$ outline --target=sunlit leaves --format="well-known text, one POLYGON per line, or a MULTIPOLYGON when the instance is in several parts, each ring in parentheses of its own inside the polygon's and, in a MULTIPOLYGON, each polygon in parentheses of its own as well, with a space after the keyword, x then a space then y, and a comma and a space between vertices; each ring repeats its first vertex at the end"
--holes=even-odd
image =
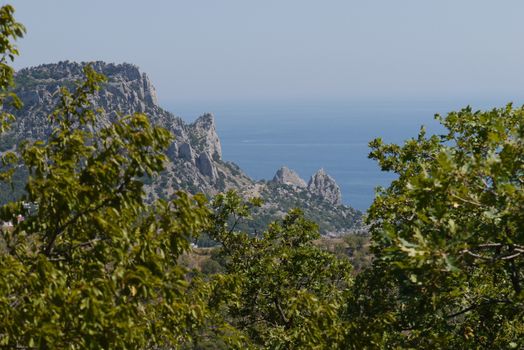
MULTIPOLYGON (((23 37, 25 30, 24 26, 16 21, 13 15, 15 10, 10 5, 0 6, 0 106, 6 106, 11 105, 17 108, 21 108, 21 100, 10 90, 14 84, 14 69, 9 65, 19 53, 14 42, 19 38, 23 37)), ((14 171, 14 165, 17 159, 15 154, 10 151, 5 153, 0 153, 0 182, 7 181, 10 179, 14 171)), ((0 112, 0 138, 5 131, 9 130, 11 122, 14 121, 14 116, 10 113, 6 112, 4 107, 0 112)))
POLYGON ((21 203, 10 203, 1 209, 2 217, 13 218, 23 212, 25 220, 15 224, 13 229, 2 232, 0 259, 0 344, 10 347, 25 347, 79 349, 147 348, 153 346, 178 346, 191 340, 194 328, 203 325, 211 314, 207 301, 213 291, 211 284, 186 279, 185 271, 177 264, 178 257, 189 248, 189 238, 197 236, 208 225, 209 213, 204 198, 180 193, 173 201, 145 204, 142 179, 144 175, 153 176, 163 169, 165 158, 164 151, 173 138, 167 130, 151 125, 146 115, 138 114, 121 117, 108 125, 100 122, 104 112, 93 107, 91 97, 104 78, 86 65, 85 79, 73 93, 63 87, 60 102, 48 119, 54 129, 48 140, 29 143, 20 146, 21 160, 29 170, 25 201, 37 206, 37 210, 30 214, 21 203))
POLYGON ((221 252, 226 263, 226 271, 241 283, 235 301, 227 303, 227 313, 236 327, 247 333, 254 343, 265 348, 278 349, 335 349, 340 346, 347 328, 341 316, 344 293, 351 284, 351 269, 348 260, 340 259, 314 245, 313 240, 319 238, 318 227, 304 217, 300 210, 293 210, 280 221, 272 223, 264 233, 252 235, 234 230, 236 221, 248 216, 251 203, 246 202, 232 192, 220 195, 213 201, 214 215, 212 237, 222 244, 221 252))
POLYGON ((397 326, 388 328, 390 332, 398 331, 405 344, 474 344, 490 348, 499 347, 509 339, 522 346, 522 328, 512 329, 508 325, 523 317, 522 291, 524 259, 523 206, 524 145, 523 141, 524 109, 510 106, 485 112, 474 112, 469 107, 444 117, 436 116, 448 130, 445 135, 428 137, 422 131, 417 139, 408 140, 404 145, 387 145, 378 140, 372 141, 370 157, 377 160, 382 169, 397 172, 398 177, 389 188, 380 192, 369 212, 369 221, 372 226, 376 267, 386 271, 376 283, 384 283, 384 279, 389 279, 400 288, 395 296, 396 300, 383 307, 411 314, 412 324, 398 315, 397 326), (403 333, 402 329, 410 329, 409 333, 403 333))

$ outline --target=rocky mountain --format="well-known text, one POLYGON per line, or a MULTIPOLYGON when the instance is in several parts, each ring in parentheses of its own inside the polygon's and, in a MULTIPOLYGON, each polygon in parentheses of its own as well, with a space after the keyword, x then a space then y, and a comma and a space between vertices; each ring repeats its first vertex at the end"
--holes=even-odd
MULTIPOLYGON (((94 104, 105 111, 102 123, 110 123, 116 116, 140 112, 147 114, 153 123, 163 126, 175 135, 175 140, 167 150, 168 161, 164 172, 147 183, 147 200, 172 197, 179 188, 193 193, 202 192, 210 196, 233 188, 246 197, 261 196, 265 203, 257 212, 257 221, 247 223, 248 229, 259 230, 270 221, 280 216, 293 207, 301 207, 308 216, 319 223, 322 233, 336 235, 349 232, 360 227, 361 213, 353 208, 342 205, 340 190, 335 181, 322 170, 313 175, 308 184, 293 171, 285 167, 279 169, 272 181, 255 181, 247 176, 236 164, 223 160, 220 140, 216 130, 214 115, 205 113, 192 123, 187 123, 158 105, 155 89, 148 76, 132 64, 110 64, 102 62, 93 62, 93 68, 107 76, 108 80, 93 99, 94 104)), ((20 70, 16 74, 16 92, 25 105, 22 109, 14 112, 17 119, 10 132, 0 137, 0 152, 10 149, 15 149, 22 140, 44 139, 52 132, 47 117, 57 103, 61 86, 74 88, 75 82, 83 78, 82 68, 85 64, 65 61, 54 64, 47 64, 20 70)), ((0 201, 4 202, 20 194, 20 188, 15 188, 14 193, 5 186, 0 194, 0 201)), ((24 171, 20 170, 17 183, 23 183, 24 171)))
POLYGON ((310 192, 314 193, 323 198, 330 203, 336 206, 342 205, 342 200, 341 191, 338 185, 334 179, 326 173, 324 169, 320 168, 311 178, 309 182, 307 187, 310 192))
POLYGON ((278 184, 290 185, 295 186, 300 188, 304 188, 307 186, 305 181, 294 171, 290 169, 283 165, 276 173, 272 181, 278 184))

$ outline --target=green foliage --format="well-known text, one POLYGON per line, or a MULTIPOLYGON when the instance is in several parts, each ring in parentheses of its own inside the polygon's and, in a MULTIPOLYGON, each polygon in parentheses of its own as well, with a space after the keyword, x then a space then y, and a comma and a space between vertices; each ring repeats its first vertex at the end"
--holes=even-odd
POLYGON ((251 203, 244 203, 235 193, 230 192, 216 197, 213 203, 215 213, 213 220, 215 226, 211 236, 222 244, 221 252, 224 258, 227 273, 240 281, 240 289, 237 300, 228 304, 227 314, 233 324, 241 330, 247 333, 254 343, 265 348, 278 349, 335 349, 344 336, 345 327, 339 314, 343 300, 343 292, 351 284, 351 268, 347 260, 338 259, 332 254, 322 250, 313 244, 313 240, 319 238, 318 227, 313 223, 305 219, 299 210, 293 210, 280 222, 273 222, 262 235, 253 236, 235 230, 236 220, 249 215, 251 203))
MULTIPOLYGON (((0 6, 0 105, 3 106, 9 104, 17 108, 21 108, 21 102, 14 92, 8 91, 14 86, 14 69, 9 65, 19 53, 13 41, 24 36, 25 30, 24 26, 16 21, 13 16, 14 10, 10 5, 0 6)), ((16 161, 16 155, 11 152, 0 152, 0 182, 7 180, 11 177, 14 171, 13 165, 16 161)), ((0 112, 0 135, 9 129, 10 123, 14 120, 14 116, 2 109, 0 112)))
POLYGON ((203 262, 202 267, 202 273, 210 275, 211 274, 215 274, 223 272, 223 268, 216 260, 212 259, 208 259, 203 262))
POLYGON ((522 290, 524 259, 524 142, 524 109, 508 107, 485 112, 474 112, 469 108, 438 118, 448 131, 445 135, 428 137, 421 131, 417 139, 408 140, 403 146, 383 144, 380 139, 372 141, 370 157, 378 161, 383 170, 396 172, 398 177, 389 188, 380 191, 369 212, 376 262, 374 272, 362 277, 362 290, 374 297, 360 296, 365 300, 367 317, 374 313, 377 319, 383 320, 381 329, 395 335, 393 342, 399 346, 436 347, 522 348, 524 307, 522 290), (389 286, 377 295, 378 286, 389 286))
MULTIPOLYGON (((344 330, 338 311, 343 300, 343 291, 351 281, 349 263, 313 246, 312 240, 319 237, 317 226, 304 219, 300 212, 294 210, 280 223, 273 223, 262 237, 253 237, 235 231, 236 218, 248 216, 252 207, 261 206, 258 199, 246 204, 232 193, 216 197, 211 215, 203 196, 190 196, 181 192, 172 200, 145 204, 144 180, 161 173, 166 157, 163 153, 173 139, 167 130, 151 125, 144 114, 136 114, 120 117, 110 124, 99 123, 104 111, 95 109, 91 101, 93 95, 106 79, 87 65, 84 80, 72 93, 66 86, 60 90, 60 103, 48 117, 53 132, 46 141, 27 142, 18 147, 19 157, 4 158, 1 170, 11 171, 14 160, 29 172, 23 198, 0 207, 0 219, 15 222, 14 228, 0 231, 0 346, 8 348, 112 349, 179 348, 183 349, 268 347, 273 348, 325 348, 343 338, 344 330), (177 262, 203 230, 222 244, 222 255, 208 264, 205 279, 190 274, 177 262), (31 203, 37 208, 29 213, 25 203, 31 203), (21 212, 26 215, 25 220, 15 220, 21 212)), ((23 28, 12 19, 12 7, 6 6, 1 9, 2 26, 0 50, 12 60, 17 53, 10 40, 22 36, 23 28)), ((16 103, 16 96, 6 90, 12 86, 12 69, 4 63, 2 104, 8 96, 16 103)))
MULTIPOLYGON (((46 142, 38 141, 21 145, 20 161, 30 170, 24 201, 37 203, 38 210, 10 230, 2 230, 0 241, 0 346, 12 348, 110 349, 123 348, 174 347, 191 344, 198 328, 203 326, 214 316, 209 301, 218 283, 186 279, 185 272, 177 263, 177 259, 189 246, 189 239, 196 236, 208 225, 209 213, 203 196, 192 197, 180 192, 172 202, 160 201, 151 205, 145 205, 142 179, 146 176, 153 176, 163 169, 164 151, 171 139, 170 133, 164 129, 150 125, 147 116, 140 114, 125 116, 111 124, 102 126, 97 122, 102 112, 92 108, 90 98, 104 78, 87 66, 85 70, 86 80, 72 93, 63 87, 59 107, 48 117, 54 131, 46 142)), ((9 203, 0 209, 1 220, 12 220, 24 210, 22 201, 9 203)), ((214 329, 218 340, 223 334, 229 347, 234 345, 234 332, 216 320, 214 329)))
POLYGON ((362 221, 362 212, 348 207, 336 207, 317 196, 311 194, 309 191, 291 186, 268 182, 260 195, 266 206, 252 208, 252 218, 248 218, 238 223, 238 228, 245 231, 252 232, 261 232, 265 230, 271 222, 282 217, 286 213, 295 208, 300 208, 304 213, 305 217, 315 222, 319 227, 320 233, 324 235, 336 232, 338 233, 360 228, 362 221))
POLYGON ((355 275, 359 273, 363 270, 371 266, 373 257, 369 250, 370 246, 370 237, 366 234, 353 233, 340 237, 332 238, 334 237, 323 237, 315 241, 315 244, 322 249, 332 253, 339 258, 344 259, 348 258, 353 268, 353 274, 355 275))
MULTIPOLYGON (((14 227, 0 228, 0 348, 75 349, 227 349, 271 348, 276 349, 524 348, 524 190, 524 108, 507 107, 486 112, 474 112, 469 108, 438 118, 448 131, 445 135, 427 137, 424 131, 401 146, 384 144, 380 139, 372 141, 370 157, 378 161, 382 169, 399 175, 389 188, 380 190, 368 214, 371 236, 349 235, 326 250, 329 241, 320 241, 319 227, 295 209, 263 230, 251 230, 249 220, 262 204, 260 199, 245 201, 233 192, 218 195, 209 206, 204 197, 178 192, 173 200, 145 204, 144 184, 164 170, 165 152, 173 138, 167 130, 151 125, 145 114, 126 115, 109 124, 98 122, 104 111, 93 109, 92 96, 106 79, 87 65, 83 82, 72 92, 62 87, 59 105, 48 118, 53 131, 48 140, 19 144, 19 154, 1 152, 0 180, 19 188, 13 175, 16 163, 29 173, 23 197, 0 207, 0 221, 14 221, 14 227), (202 264, 202 272, 185 270, 179 261, 190 254, 190 241, 220 244, 202 264), (353 277, 351 263, 362 272, 353 277), (371 267, 368 252, 370 244, 374 259, 371 267), (15 220, 22 213, 26 220, 15 220)), ((19 99, 12 93, 13 71, 9 64, 18 53, 12 42, 23 35, 25 28, 14 20, 12 6, 0 7, 0 103, 19 106, 19 99)), ((0 134, 8 129, 12 116, 4 112, 0 116, 0 134)), ((270 188, 270 195, 287 197, 288 192, 270 188)), ((361 213, 355 212, 341 220, 359 221, 361 213)), ((331 215, 317 219, 322 223, 334 220, 331 215)), ((293 199, 287 198, 286 206, 293 207, 293 199)))

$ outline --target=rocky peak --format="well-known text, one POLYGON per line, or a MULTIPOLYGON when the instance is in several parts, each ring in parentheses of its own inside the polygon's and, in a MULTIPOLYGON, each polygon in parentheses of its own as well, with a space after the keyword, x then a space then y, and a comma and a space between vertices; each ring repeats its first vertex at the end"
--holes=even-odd
POLYGON ((294 171, 290 169, 283 165, 276 173, 272 181, 276 183, 296 186, 297 187, 305 188, 307 186, 305 181, 294 171))
POLYGON ((76 62, 63 61, 53 64, 45 64, 34 67, 24 68, 17 72, 15 78, 18 86, 22 87, 21 95, 25 93, 31 94, 31 101, 35 104, 50 103, 58 87, 63 86, 73 87, 73 83, 84 78, 83 68, 90 63, 94 70, 105 75, 108 79, 96 98, 101 106, 110 110, 117 110, 124 113, 128 113, 134 111, 145 112, 149 109, 158 107, 156 92, 154 87, 146 74, 141 72, 137 66, 128 63, 116 64, 99 61, 93 62, 76 62))
POLYGON ((100 61, 88 62, 79 62, 61 61, 57 63, 43 64, 32 67, 24 68, 16 72, 17 78, 26 77, 35 82, 39 81, 43 82, 77 80, 84 78, 83 69, 86 65, 90 64, 94 70, 103 74, 111 80, 131 81, 143 79, 143 74, 141 74, 139 68, 135 65, 127 63, 117 64, 100 61))
POLYGON ((216 131, 214 116, 210 113, 206 113, 195 120, 195 122, 190 125, 190 129, 191 129, 196 138, 194 141, 201 152, 206 152, 215 160, 221 160, 222 156, 221 145, 220 140, 216 131))
MULTIPOLYGON (((294 207, 301 207, 308 217, 318 218, 323 234, 341 234, 360 226, 360 212, 341 204, 340 191, 334 180, 321 170, 311 178, 308 185, 293 171, 284 167, 278 171, 271 183, 254 181, 244 174, 238 166, 232 163, 221 161, 221 145, 216 131, 215 120, 212 114, 204 114, 193 123, 189 124, 157 105, 155 91, 148 77, 132 64, 112 64, 98 61, 91 63, 96 71, 103 73, 108 79, 91 101, 97 107, 102 107, 106 112, 99 121, 101 127, 118 116, 140 112, 147 114, 153 124, 164 127, 174 134, 175 140, 168 148, 164 171, 150 183, 145 183, 146 200, 151 201, 160 198, 172 198, 179 189, 193 193, 202 192, 210 196, 233 188, 248 197, 262 197, 265 203, 258 213, 261 220, 255 224, 258 230, 265 229, 266 218, 279 219, 282 214, 294 207)), ((25 104, 21 110, 11 110, 17 118, 8 134, 0 141, 0 152, 14 148, 24 140, 44 140, 51 134, 51 125, 46 117, 51 112, 58 101, 58 87, 64 86, 74 89, 74 82, 84 79, 82 68, 87 64, 64 61, 20 70, 16 74, 16 84, 15 91, 25 104)), ((14 190, 0 184, 0 205, 14 190)), ((16 193, 22 194, 24 189, 19 186, 25 182, 16 180, 16 193)), ((20 179, 27 177, 25 171, 14 174, 20 179)))
POLYGON ((144 112, 149 108, 153 108, 158 106, 156 91, 149 78, 145 73, 141 73, 138 67, 134 65, 125 63, 116 65, 114 64, 107 64, 103 62, 95 62, 93 65, 94 69, 102 73, 108 77, 108 82, 105 91, 112 93, 114 97, 126 100, 136 106, 138 110, 144 112))
POLYGON ((311 192, 320 196, 332 204, 337 206, 342 204, 341 191, 338 185, 334 179, 326 173, 324 169, 319 169, 311 178, 308 184, 308 190, 311 192))
POLYGON ((142 73, 142 78, 144 93, 144 97, 147 103, 154 105, 158 105, 158 101, 156 91, 149 78, 146 74, 147 73, 142 73))

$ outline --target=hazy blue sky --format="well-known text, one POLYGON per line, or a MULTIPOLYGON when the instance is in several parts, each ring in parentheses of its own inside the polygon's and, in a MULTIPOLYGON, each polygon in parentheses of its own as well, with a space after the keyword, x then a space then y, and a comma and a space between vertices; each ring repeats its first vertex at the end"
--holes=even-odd
POLYGON ((430 99, 495 97, 505 101, 521 99, 524 86, 524 26, 522 21, 524 0, 360 0, 268 0, 260 1, 238 0, 190 0, 140 1, 122 0, 56 1, 19 0, 7 2, 15 5, 17 18, 27 26, 28 34, 19 44, 21 55, 16 64, 17 68, 62 60, 99 60, 134 63, 149 74, 157 88, 161 103, 169 105, 202 101, 305 100, 430 99))

